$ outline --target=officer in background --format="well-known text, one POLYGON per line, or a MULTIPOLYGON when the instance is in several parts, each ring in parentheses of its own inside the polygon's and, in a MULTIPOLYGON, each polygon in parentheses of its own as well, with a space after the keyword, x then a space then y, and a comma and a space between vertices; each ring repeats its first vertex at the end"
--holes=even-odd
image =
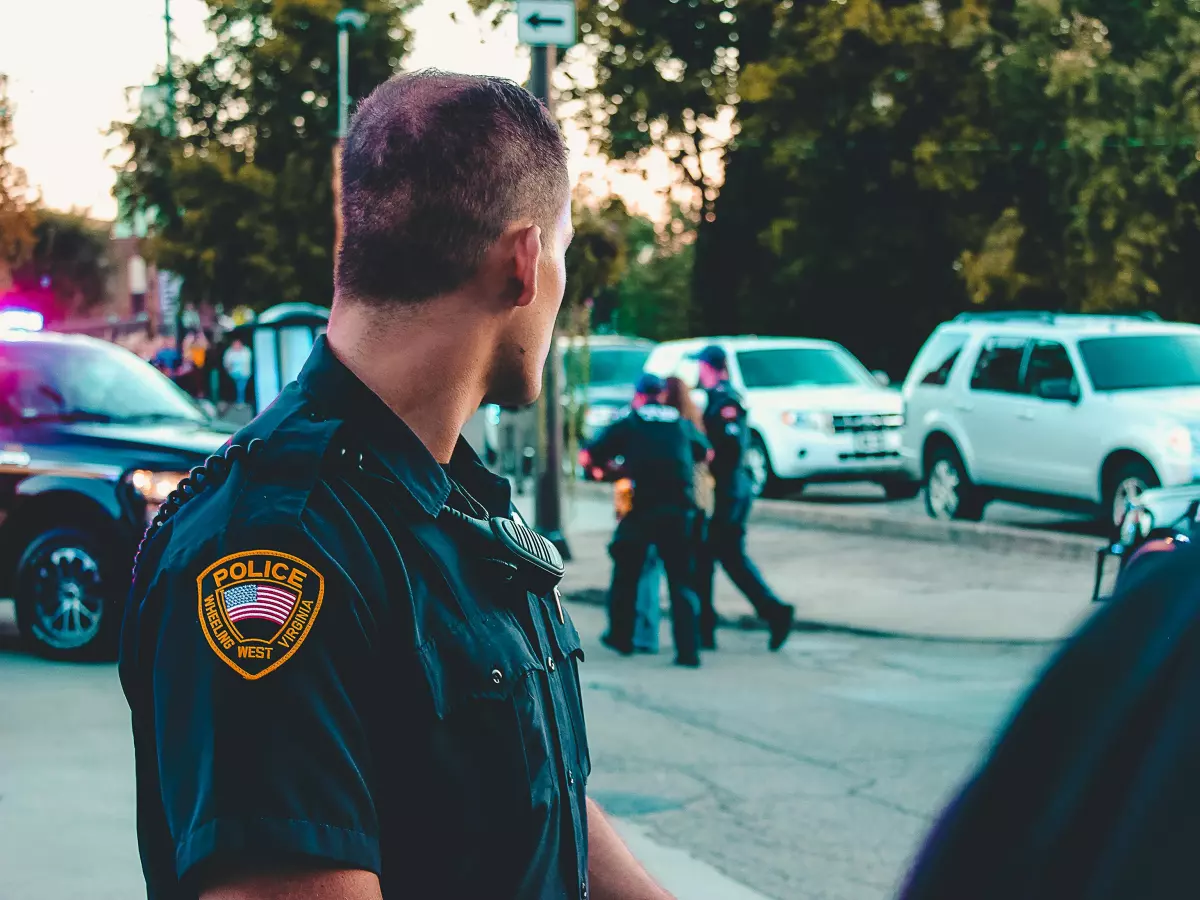
POLYGON ((758 570, 748 558, 745 551, 746 528, 753 498, 750 476, 744 465, 750 437, 746 411, 739 395, 729 382, 726 354, 720 346, 710 345, 698 354, 701 387, 707 390, 708 400, 704 414, 705 431, 716 453, 710 467, 715 483, 715 507, 701 555, 698 582, 699 586, 701 643, 705 649, 715 649, 716 614, 713 604, 715 565, 719 562, 733 583, 746 597, 769 628, 769 648, 774 651, 781 648, 790 634, 795 614, 794 607, 781 602, 766 584, 758 570))
POLYGON ((610 551, 614 564, 610 601, 610 629, 601 641, 623 655, 632 654, 638 585, 645 568, 649 547, 655 547, 667 573, 677 665, 692 667, 699 666, 698 600, 693 587, 694 564, 691 538, 697 513, 692 487, 695 462, 707 459, 711 449, 705 438, 675 408, 664 405, 665 384, 654 375, 643 375, 636 388, 648 401, 608 427, 586 451, 592 464, 602 467, 621 457, 624 471, 634 483, 632 508, 619 522, 610 551))
POLYGON ((557 123, 532 95, 507 80, 433 72, 393 77, 362 102, 345 143, 342 173, 343 233, 327 335, 318 340, 298 380, 170 497, 142 544, 122 636, 120 677, 133 716, 140 852, 150 900, 408 900, 412 898, 641 898, 670 900, 637 863, 585 792, 590 763, 580 695, 580 637, 558 599, 554 548, 515 522, 507 481, 490 474, 459 435, 482 402, 524 406, 536 399, 565 287, 565 251, 572 236, 567 154, 557 123))

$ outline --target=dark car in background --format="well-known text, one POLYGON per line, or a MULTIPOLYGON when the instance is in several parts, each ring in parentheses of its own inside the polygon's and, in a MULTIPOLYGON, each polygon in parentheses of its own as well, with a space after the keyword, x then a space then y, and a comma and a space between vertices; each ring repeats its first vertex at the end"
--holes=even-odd
POLYGON ((0 597, 14 598, 20 635, 33 649, 51 657, 76 659, 111 656, 115 650, 133 557, 148 521, 186 473, 227 442, 235 428, 213 420, 196 401, 150 365, 123 348, 94 338, 45 333, 0 333, 0 597))

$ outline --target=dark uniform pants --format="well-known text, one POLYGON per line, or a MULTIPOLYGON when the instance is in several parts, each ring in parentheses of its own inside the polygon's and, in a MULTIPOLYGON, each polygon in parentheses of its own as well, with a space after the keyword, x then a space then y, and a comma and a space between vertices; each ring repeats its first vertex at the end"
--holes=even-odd
POLYGON ((693 587, 694 567, 694 512, 675 510, 659 511, 653 510, 639 511, 635 509, 620 522, 610 549, 614 567, 610 599, 610 639, 615 646, 632 649, 639 581, 643 576, 649 548, 654 547, 665 568, 668 581, 674 642, 677 656, 682 659, 695 659, 698 653, 699 637, 697 614, 699 602, 693 587))
POLYGON ((752 502, 750 497, 738 498, 718 495, 715 510, 699 555, 698 570, 698 590, 700 605, 699 628, 706 642, 712 643, 718 619, 713 604, 715 569, 718 561, 733 583, 746 597, 759 617, 769 622, 775 621, 782 609, 781 602, 767 585, 756 567, 747 556, 745 548, 746 526, 752 502))

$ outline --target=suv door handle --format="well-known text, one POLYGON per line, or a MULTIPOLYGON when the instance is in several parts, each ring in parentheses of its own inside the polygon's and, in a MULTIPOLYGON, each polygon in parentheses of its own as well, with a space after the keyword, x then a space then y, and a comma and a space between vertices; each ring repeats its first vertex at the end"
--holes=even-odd
POLYGON ((956 401, 953 406, 958 410, 965 412, 971 412, 974 408, 973 404, 962 401, 956 401))
POLYGON ((1035 419, 1035 413, 1031 410, 1021 410, 1018 414, 1019 419, 1027 421, 1031 421, 1035 419))

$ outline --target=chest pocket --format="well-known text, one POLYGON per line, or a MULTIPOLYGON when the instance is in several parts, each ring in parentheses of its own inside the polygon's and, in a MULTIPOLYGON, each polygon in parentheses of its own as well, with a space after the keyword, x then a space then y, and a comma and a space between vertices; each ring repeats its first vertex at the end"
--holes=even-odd
POLYGON ((429 692, 432 727, 417 729, 412 737, 425 743, 423 773, 427 827, 443 841, 481 849, 459 863, 479 870, 456 874, 475 884, 489 872, 499 885, 518 878, 519 861, 532 858, 555 808, 554 747, 541 687, 545 664, 530 652, 517 623, 499 612, 464 620, 444 619, 430 630, 418 653, 429 692), (497 823, 503 823, 503 840, 497 839, 497 823))

